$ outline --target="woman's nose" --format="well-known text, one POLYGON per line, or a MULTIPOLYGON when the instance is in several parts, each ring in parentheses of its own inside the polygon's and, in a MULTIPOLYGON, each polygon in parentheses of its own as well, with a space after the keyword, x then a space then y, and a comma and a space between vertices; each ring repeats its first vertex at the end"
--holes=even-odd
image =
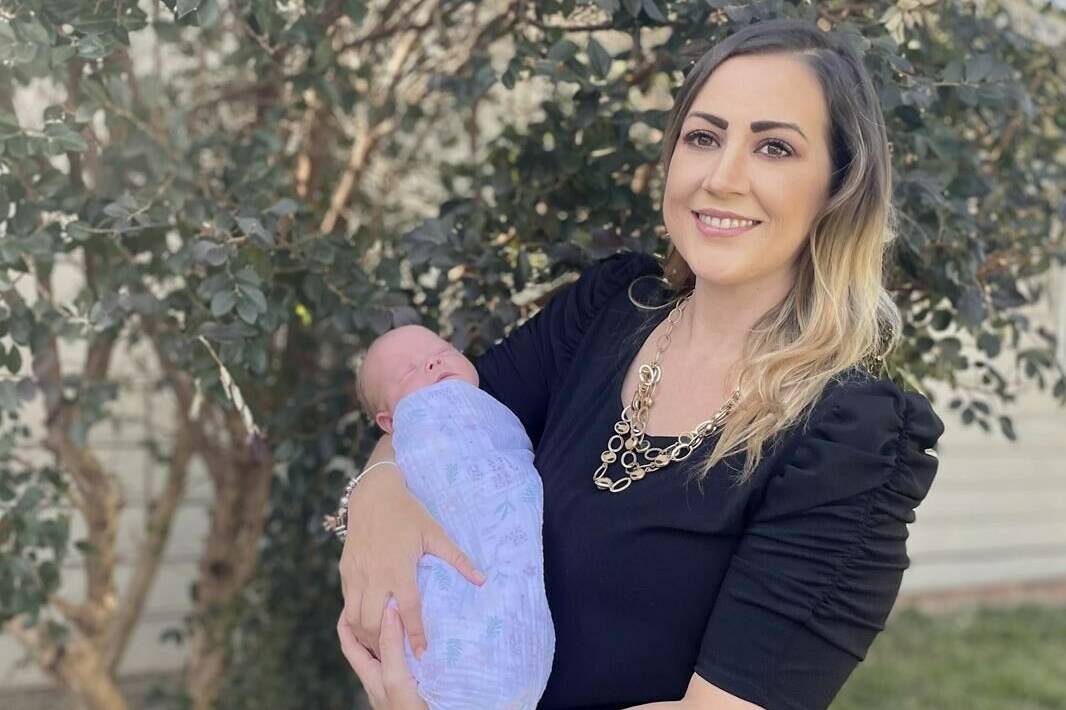
POLYGON ((718 159, 712 165, 703 182, 703 188, 709 192, 721 194, 744 194, 750 189, 747 171, 746 156, 742 150, 731 151, 727 148, 718 152, 718 159))

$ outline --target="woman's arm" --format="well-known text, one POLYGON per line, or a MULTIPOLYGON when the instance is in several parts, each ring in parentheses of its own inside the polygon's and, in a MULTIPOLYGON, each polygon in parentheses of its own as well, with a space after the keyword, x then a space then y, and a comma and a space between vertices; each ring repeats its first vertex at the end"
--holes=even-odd
POLYGON ((887 621, 909 561, 906 546, 909 524, 915 520, 915 509, 928 494, 939 464, 931 451, 944 427, 922 394, 903 391, 891 381, 861 377, 832 386, 767 478, 758 507, 750 515, 717 593, 693 671, 707 682, 754 703, 770 708, 788 707, 821 710, 827 709, 887 621))
MULTIPOLYGON (((469 560, 410 493, 397 466, 381 466, 366 474, 349 500, 348 533, 340 566, 345 601, 344 618, 360 643, 377 653, 383 611, 389 594, 396 597, 401 619, 415 651, 426 646, 416 582, 417 562, 426 551, 447 561, 471 581, 479 580, 469 560)), ((482 389, 517 414, 535 447, 544 428, 552 386, 563 376, 589 324, 608 301, 623 290, 637 274, 653 271, 656 263, 651 255, 628 251, 603 258, 586 269, 577 280, 560 290, 542 309, 475 360, 482 389)), ((391 436, 385 435, 378 442, 367 465, 384 460, 394 460, 391 436)))
MULTIPOLYGON (((389 596, 394 596, 413 651, 420 656, 428 644, 421 618, 421 604, 417 584, 417 565, 423 554, 431 554, 449 563, 474 584, 482 584, 484 579, 467 556, 454 543, 443 529, 408 490, 398 465, 384 465, 367 472, 353 491, 348 502, 348 530, 339 564, 344 600, 343 617, 358 641, 377 655, 382 618, 389 596)), ((366 466, 382 461, 396 461, 391 435, 386 434, 379 439, 366 466)))

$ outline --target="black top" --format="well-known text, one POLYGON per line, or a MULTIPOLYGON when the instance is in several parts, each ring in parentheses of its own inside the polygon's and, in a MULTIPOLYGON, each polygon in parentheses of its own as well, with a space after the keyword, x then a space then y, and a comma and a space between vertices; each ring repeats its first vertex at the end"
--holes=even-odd
MULTIPOLYGON (((725 691, 771 710, 826 708, 885 623, 909 560, 905 548, 907 529, 937 470, 937 457, 928 453, 944 429, 925 397, 855 369, 826 387, 805 428, 794 426, 764 458, 748 485, 732 486, 727 465, 742 465, 742 453, 719 464, 700 487, 684 484, 686 468, 706 457, 715 439, 706 440, 687 460, 669 464, 616 495, 596 489, 591 479, 620 413, 622 377, 649 331, 671 310, 642 311, 630 303, 626 289, 638 275, 663 273, 651 255, 625 251, 594 263, 536 314, 475 360, 482 389, 516 412, 530 437, 544 486, 545 585, 557 636, 553 669, 539 708, 614 709, 683 697, 693 671, 725 691)), ((653 278, 635 283, 633 297, 644 304, 663 291, 653 278)), ((645 436, 652 446, 664 446, 677 439, 645 436)), ((616 462, 607 474, 617 479, 620 469, 616 462)))

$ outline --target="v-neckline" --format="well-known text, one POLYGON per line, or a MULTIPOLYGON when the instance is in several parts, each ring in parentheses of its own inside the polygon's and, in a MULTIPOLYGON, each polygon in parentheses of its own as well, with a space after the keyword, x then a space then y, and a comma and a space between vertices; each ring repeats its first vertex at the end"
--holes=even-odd
MULTIPOLYGON (((659 326, 668 316, 673 309, 664 307, 665 314, 655 316, 655 323, 644 338, 637 341, 635 345, 630 345, 625 354, 626 364, 615 374, 614 390, 613 395, 620 418, 622 410, 632 403, 623 401, 623 391, 625 377, 637 358, 643 346, 659 326)), ((678 435, 655 435, 646 432, 642 435, 647 440, 665 441, 678 439, 678 435)), ((638 328, 643 326, 642 322, 638 328)))

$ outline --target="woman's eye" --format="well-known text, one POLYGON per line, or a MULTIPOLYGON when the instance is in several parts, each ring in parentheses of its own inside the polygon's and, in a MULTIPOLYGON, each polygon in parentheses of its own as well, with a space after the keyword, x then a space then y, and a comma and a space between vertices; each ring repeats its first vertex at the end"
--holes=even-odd
MULTIPOLYGON (((794 153, 790 145, 780 139, 774 139, 765 142, 760 146, 760 150, 767 147, 771 148, 771 152, 764 152, 768 157, 777 158, 791 157, 794 153)), ((685 137, 685 142, 698 147, 710 147, 718 142, 717 137, 712 133, 700 130, 689 132, 685 137), (704 141, 711 141, 710 145, 704 141)))
POLYGON ((709 139, 717 142, 717 138, 713 134, 706 131, 698 130, 688 133, 685 137, 685 143, 696 145, 700 147, 707 147, 706 145, 698 142, 702 139, 709 139))
POLYGON ((771 157, 778 158, 791 157, 794 153, 789 145, 783 141, 775 139, 765 142, 760 148, 772 147, 777 152, 765 153, 771 157))

